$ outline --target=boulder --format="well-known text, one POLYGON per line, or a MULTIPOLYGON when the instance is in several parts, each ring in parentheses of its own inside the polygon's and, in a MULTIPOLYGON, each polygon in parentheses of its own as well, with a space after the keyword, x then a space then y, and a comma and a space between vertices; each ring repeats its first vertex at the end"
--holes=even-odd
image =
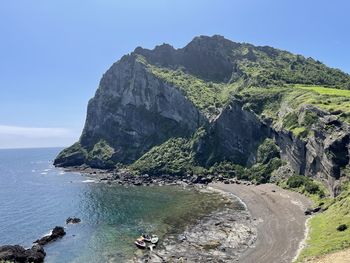
POLYGON ((6 245, 0 247, 0 261, 7 261, 22 262, 26 262, 26 257, 25 252, 26 250, 22 247, 18 245, 6 245))
POLYGON ((35 263, 39 263, 43 262, 46 254, 42 246, 38 245, 33 245, 33 247, 29 249, 25 250, 22 246, 16 245, 7 245, 3 246, 0 246, 0 262, 12 262, 35 263))
POLYGON ((49 235, 42 237, 42 238, 35 241, 32 243, 35 243, 39 245, 43 246, 50 242, 57 240, 57 239, 62 237, 66 234, 63 227, 57 226, 51 231, 53 232, 49 235))
POLYGON ((69 223, 73 224, 76 224, 81 222, 81 219, 76 217, 68 217, 66 220, 66 224, 71 224, 69 223))
POLYGON ((46 254, 42 246, 37 244, 36 244, 32 246, 32 248, 25 251, 25 254, 27 258, 27 261, 33 263, 38 263, 43 262, 46 255, 46 254))

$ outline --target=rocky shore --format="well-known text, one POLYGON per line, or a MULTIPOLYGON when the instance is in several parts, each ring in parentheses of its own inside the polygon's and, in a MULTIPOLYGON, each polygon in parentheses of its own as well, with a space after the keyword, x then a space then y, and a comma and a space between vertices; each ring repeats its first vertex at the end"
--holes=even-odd
MULTIPOLYGON (((183 232, 169 235, 162 241, 157 249, 153 251, 136 251, 134 258, 129 261, 135 263, 152 262, 232 262, 237 261, 241 253, 254 244, 257 235, 256 226, 256 221, 251 217, 249 212, 242 203, 238 202, 237 198, 232 195, 222 192, 225 199, 225 207, 214 212, 202 218, 195 224, 186 226, 183 232)), ((213 189, 205 188, 206 190, 213 191, 213 189)))
POLYGON ((215 176, 213 175, 192 175, 178 176, 165 174, 161 175, 153 176, 146 174, 136 176, 130 172, 126 169, 114 170, 110 170, 96 169, 85 166, 78 166, 64 169, 67 171, 74 172, 78 172, 86 176, 91 177, 105 183, 110 184, 115 183, 113 184, 126 185, 128 186, 133 185, 137 186, 162 185, 207 185, 213 182, 221 182, 225 184, 236 184, 251 185, 254 183, 247 181, 242 181, 235 178, 231 178, 220 175, 215 176))
MULTIPOLYGON (((123 185, 127 186, 178 185, 185 187, 192 187, 201 191, 220 191, 223 197, 224 205, 215 211, 182 228, 175 232, 171 232, 161 238, 159 244, 153 251, 135 249, 135 253, 130 262, 254 262, 263 254, 264 258, 261 262, 273 262, 281 256, 278 251, 282 251, 284 257, 282 262, 289 262, 295 256, 299 243, 304 237, 304 230, 306 217, 304 213, 312 205, 306 199, 301 196, 271 185, 264 185, 256 186, 250 182, 242 181, 218 175, 214 176, 208 175, 204 176, 192 175, 176 177, 170 175, 152 176, 146 174, 136 176, 124 169, 116 170, 101 170, 82 167, 75 167, 69 171, 78 172, 85 176, 92 177, 102 183, 123 185), (270 214, 269 210, 274 212, 273 224, 269 223, 270 214), (274 253, 269 253, 266 242, 274 248, 274 253), (290 224, 287 230, 283 227, 286 223, 290 224), (298 219, 291 222, 289 217, 298 219), (289 240, 294 240, 290 247, 289 240), (284 240, 287 235, 288 240, 284 240)), ((42 259, 35 259, 29 256, 20 262, 42 262, 45 256, 40 239, 31 249, 27 250, 17 246, 8 246, 0 247, 0 255, 13 251, 19 251, 19 254, 30 255, 32 251, 43 254, 42 259)), ((77 223, 81 221, 77 218, 67 218, 66 223, 77 223)))
POLYGON ((39 263, 43 262, 46 255, 43 246, 58 239, 63 237, 66 234, 63 227, 56 226, 49 235, 43 237, 33 242, 34 245, 31 248, 27 249, 19 245, 8 245, 0 246, 0 262, 8 262, 31 263, 39 263))
POLYGON ((202 175, 195 175, 179 176, 169 175, 153 176, 146 174, 135 176, 128 171, 123 169, 117 170, 104 170, 94 169, 87 167, 76 167, 68 169, 70 171, 79 172, 86 176, 95 178, 104 183, 111 184, 116 184, 128 186, 175 185, 186 187, 194 187, 203 191, 219 191, 222 195, 225 203, 224 207, 200 219, 197 223, 186 226, 184 230, 179 233, 171 233, 161 240, 157 248, 152 251, 137 250, 131 262, 230 262, 237 261, 241 253, 254 244, 257 236, 256 224, 258 223, 250 214, 243 203, 238 200, 235 196, 229 193, 208 187, 207 185, 214 182, 220 182, 223 184, 252 185, 252 183, 222 176, 202 175))
MULTIPOLYGON (((0 262, 9 262, 30 263, 39 263, 43 262, 47 252, 44 251, 44 246, 61 238, 67 234, 62 226, 57 226, 52 229, 48 235, 46 235, 41 238, 34 241, 32 247, 27 249, 19 245, 6 245, 0 246, 0 262)), ((76 224, 82 221, 76 217, 68 217, 65 224, 76 224)))
POLYGON ((149 175, 134 176, 125 170, 113 171, 100 171, 88 168, 79 171, 84 174, 97 178, 101 181, 111 184, 116 183, 122 185, 178 185, 200 189, 207 190, 213 187, 232 201, 231 205, 227 204, 224 209, 220 209, 199 220, 196 224, 187 226, 183 232, 169 235, 165 237, 154 251, 138 251, 130 262, 248 262, 291 262, 298 252, 300 244, 306 235, 305 223, 311 210, 312 202, 302 195, 285 190, 271 184, 255 185, 251 182, 243 181, 218 175, 214 176, 210 175, 203 176, 189 175, 182 177, 176 177, 168 175, 153 177, 149 175), (241 199, 242 208, 238 209, 231 206, 237 198, 241 199))

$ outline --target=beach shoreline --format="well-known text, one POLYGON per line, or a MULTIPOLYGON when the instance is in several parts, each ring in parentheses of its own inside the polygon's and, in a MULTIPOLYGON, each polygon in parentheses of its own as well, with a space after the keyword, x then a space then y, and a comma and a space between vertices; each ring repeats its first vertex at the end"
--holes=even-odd
POLYGON ((257 235, 256 222, 251 216, 245 204, 236 196, 230 193, 209 186, 201 188, 195 187, 196 190, 221 194, 226 206, 217 209, 200 219, 194 224, 189 224, 181 233, 169 235, 162 240, 158 248, 153 251, 136 251, 135 256, 129 261, 134 263, 153 262, 153 263, 160 262, 236 262, 242 253, 254 245, 257 235))
MULTIPOLYGON (((293 262, 298 256, 305 244, 308 233, 307 219, 311 217, 305 216, 304 212, 313 205, 310 199, 300 194, 283 189, 273 184, 269 184, 255 185, 249 182, 239 181, 232 179, 219 181, 214 178, 211 182, 198 183, 192 182, 190 178, 172 178, 168 176, 157 177, 141 176, 135 179, 126 174, 120 174, 116 175, 113 171, 101 171, 93 169, 81 170, 73 169, 77 172, 89 177, 93 177, 102 182, 109 183, 115 183, 123 185, 179 185, 185 187, 200 189, 210 191, 220 191, 223 196, 230 196, 234 199, 239 201, 244 206, 246 211, 245 218, 235 213, 236 219, 243 225, 248 226, 250 234, 250 239, 247 237, 241 240, 243 244, 249 239, 249 245, 245 246, 241 246, 237 243, 232 248, 231 253, 221 254, 219 252, 226 244, 217 245, 211 252, 206 254, 210 258, 210 254, 227 258, 219 262, 229 262, 236 261, 244 263, 257 262, 261 263, 282 262, 293 262)), ((186 251, 176 237, 173 236, 164 242, 168 248, 164 250, 164 247, 152 254, 160 256, 147 257, 148 262, 161 262, 165 255, 173 259, 177 258, 182 260, 188 256, 195 262, 193 252, 191 256, 191 251, 186 251), (180 253, 171 253, 170 250, 183 251, 180 253)), ((202 220, 196 225, 189 226, 185 231, 188 235, 197 231, 197 235, 200 235, 197 226, 203 224, 202 220)), ((215 225, 215 220, 221 211, 219 210, 207 216, 206 219, 215 225)), ((146 258, 142 254, 141 257, 137 257, 133 262, 144 262, 146 258)), ((212 231, 212 229, 207 228, 206 231, 212 231)), ((202 255, 202 260, 207 259, 202 255)), ((193 241, 192 247, 196 247, 193 241)), ((198 246, 200 249, 204 244, 198 246)), ((231 225, 232 228, 238 227, 231 225)))
POLYGON ((254 186, 232 184, 212 183, 212 187, 232 193, 237 196, 245 203, 253 218, 258 222, 257 227, 257 238, 254 246, 247 249, 239 258, 239 262, 244 263, 250 263, 257 262, 261 263, 282 262, 293 262, 296 258, 302 246, 306 239, 308 229, 305 223, 309 217, 304 215, 304 211, 313 204, 310 200, 301 194, 289 191, 272 184, 266 184, 254 186))

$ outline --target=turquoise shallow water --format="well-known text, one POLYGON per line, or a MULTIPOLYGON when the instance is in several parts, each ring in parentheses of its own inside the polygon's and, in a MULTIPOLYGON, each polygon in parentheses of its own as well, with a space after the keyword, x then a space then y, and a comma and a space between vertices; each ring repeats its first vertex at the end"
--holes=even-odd
POLYGON ((122 262, 129 258, 135 252, 134 239, 143 232, 147 231, 156 233, 161 237, 167 233, 181 231, 184 225, 209 212, 222 203, 221 197, 216 194, 202 193, 177 187, 126 187, 99 183, 78 173, 65 172, 52 166, 52 161, 60 149, 44 149, 0 150, 0 245, 9 244, 19 244, 27 247, 31 246, 31 242, 42 236, 55 226, 65 224, 65 219, 70 216, 77 216, 83 221, 79 224, 66 226, 67 235, 62 239, 45 247, 47 254, 45 262, 122 262))

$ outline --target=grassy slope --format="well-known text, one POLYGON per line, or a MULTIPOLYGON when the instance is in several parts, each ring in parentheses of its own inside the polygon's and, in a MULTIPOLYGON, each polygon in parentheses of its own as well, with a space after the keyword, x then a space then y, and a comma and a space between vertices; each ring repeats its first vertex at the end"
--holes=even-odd
POLYGON ((297 136, 302 135, 309 128, 313 121, 317 121, 317 119, 312 119, 314 116, 307 116, 307 119, 298 122, 298 110, 304 105, 312 105, 323 110, 336 114, 340 120, 350 124, 350 91, 318 86, 292 85, 294 86, 265 88, 250 88, 242 90, 239 94, 243 99, 246 104, 245 107, 252 110, 263 118, 271 119, 275 125, 279 125, 288 130, 290 130, 297 136), (279 112, 281 114, 275 114, 279 112))
POLYGON ((338 113, 341 120, 346 122, 350 124, 350 90, 345 90, 330 88, 319 86, 310 86, 296 85, 295 87, 305 92, 305 102, 316 106, 327 111, 334 112, 340 111, 338 113))
POLYGON ((216 114, 219 112, 217 110, 223 107, 225 103, 227 103, 232 93, 237 90, 239 83, 226 84, 222 83, 207 82, 201 79, 189 74, 184 73, 181 69, 174 70, 166 68, 157 67, 153 65, 147 64, 147 69, 153 74, 159 78, 164 80, 180 89, 191 102, 200 110, 207 116, 211 116, 216 114))
POLYGON ((302 262, 308 259, 350 247, 350 189, 348 185, 341 195, 334 199, 327 201, 325 206, 329 208, 325 212, 315 215, 310 221, 310 232, 306 247, 300 255, 298 262, 302 262), (346 224, 349 228, 344 231, 339 231, 335 228, 342 224, 346 224))

